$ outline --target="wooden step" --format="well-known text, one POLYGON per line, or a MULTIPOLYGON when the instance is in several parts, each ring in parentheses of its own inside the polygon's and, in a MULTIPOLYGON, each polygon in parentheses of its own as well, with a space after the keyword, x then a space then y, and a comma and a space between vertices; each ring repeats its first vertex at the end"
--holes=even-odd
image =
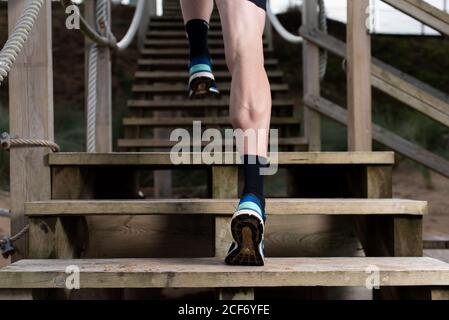
MULTIPOLYGON (((181 30, 185 30, 185 26, 183 21, 179 20, 181 21, 176 22, 168 21, 169 22, 164 21, 160 22, 151 21, 150 25, 150 29, 154 30, 155 29, 167 29, 171 30, 176 29, 181 30)), ((213 22, 209 24, 210 30, 214 31, 215 30, 220 29, 221 31, 221 23, 217 22, 213 22)))
MULTIPOLYGON (((186 82, 189 76, 187 71, 137 71, 135 74, 135 78, 138 80, 145 80, 159 82, 169 81, 173 81, 186 82)), ((227 71, 215 71, 214 75, 217 81, 230 80, 232 75, 227 71)), ((272 80, 277 79, 281 79, 283 75, 283 72, 278 70, 267 70, 268 77, 272 80)))
MULTIPOLYGON (((49 165, 54 166, 158 166, 162 166, 205 165, 202 161, 201 157, 194 153, 189 153, 189 159, 193 158, 201 160, 199 163, 193 162, 174 165, 171 159, 171 154, 168 152, 138 152, 134 153, 128 152, 114 152, 112 153, 53 153, 48 155, 49 165)), ((292 165, 390 165, 394 164, 394 152, 279 152, 276 157, 271 157, 270 162, 285 166, 292 165)), ((239 156, 234 153, 231 155, 224 153, 219 155, 223 160, 216 165, 233 165, 241 163, 239 156), (231 163, 226 160, 230 159, 231 163)))
POLYGON ((407 257, 391 257, 369 258, 352 257, 350 258, 267 258, 265 267, 245 267, 224 265, 223 260, 218 258, 115 259, 51 260, 22 260, 0 269, 0 288, 65 288, 66 279, 72 274, 66 272, 69 266, 77 266, 80 272, 79 279, 81 288, 229 288, 321 286, 328 287, 334 286, 343 287, 356 286, 365 287, 370 270, 375 266, 380 270, 380 286, 449 286, 449 264, 435 259, 424 257, 411 258, 407 257))
MULTIPOLYGON (((169 141, 168 139, 118 139, 118 147, 123 148, 171 148, 176 144, 179 146, 183 146, 183 145, 173 141, 169 141)), ((306 138, 300 137, 294 137, 290 138, 279 138, 278 145, 281 146, 307 146, 308 144, 306 138)), ((225 140, 224 145, 234 145, 230 142, 225 140)), ((209 142, 202 142, 203 147, 209 144, 209 142)), ((185 146, 190 148, 191 144, 185 146)))
MULTIPOLYGON (((186 59, 189 54, 189 48, 170 48, 166 49, 160 48, 162 49, 142 49, 141 52, 142 56, 146 57, 161 58, 182 58, 186 59)), ((217 48, 215 49, 210 49, 210 53, 213 58, 224 58, 225 52, 223 48, 217 48)), ((264 52, 266 58, 271 56, 274 51, 270 49, 266 48, 264 52)))
MULTIPOLYGON (((185 48, 189 47, 189 43, 188 43, 187 39, 148 39, 144 41, 145 48, 146 47, 153 47, 174 48, 172 47, 179 48, 185 48)), ((224 47, 224 43, 222 39, 211 39, 207 41, 210 48, 222 48, 224 47)), ((264 41, 264 45, 268 45, 267 41, 264 41)))
MULTIPOLYGON (((180 30, 160 31, 161 30, 154 31, 154 30, 146 33, 147 39, 154 39, 159 38, 168 39, 173 38, 186 39, 186 31, 184 30, 180 30)), ((211 39, 217 38, 221 39, 223 38, 223 34, 221 30, 209 30, 208 34, 208 38, 211 39)))
MULTIPOLYGON (((239 199, 163 199, 156 200, 57 200, 25 203, 25 215, 30 216, 77 216, 126 215, 165 215, 169 214, 190 215, 233 215, 239 199)), ((427 211, 427 202, 401 199, 290 199, 267 199, 266 206, 267 215, 333 215, 337 216, 354 215, 424 215, 427 211)))
MULTIPOLYGON (((136 93, 161 94, 187 94, 187 88, 186 84, 179 84, 171 85, 167 84, 159 85, 148 85, 142 84, 140 85, 133 85, 132 91, 136 93)), ((289 90, 289 86, 286 84, 273 84, 270 86, 272 93, 282 92, 286 92, 289 90)), ((224 83, 217 83, 217 87, 218 87, 221 93, 227 93, 229 94, 231 86, 232 85, 228 82, 224 83)))
MULTIPOLYGON (((158 127, 168 127, 179 126, 181 127, 192 126, 195 121, 201 121, 201 125, 206 125, 229 126, 231 125, 229 117, 165 117, 149 118, 141 117, 137 118, 125 117, 123 120, 123 126, 135 126, 158 127)), ((271 125, 277 126, 278 125, 299 125, 299 120, 294 117, 271 117, 271 125)))
MULTIPOLYGON (((138 62, 139 67, 148 67, 148 66, 153 68, 158 67, 159 69, 165 67, 174 67, 182 69, 183 68, 187 68, 188 64, 189 64, 189 60, 185 59, 175 59, 177 60, 171 59, 139 59, 138 62)), ((222 59, 217 59, 213 61, 213 67, 216 68, 220 67, 221 68, 227 68, 226 60, 222 59)), ((274 59, 265 59, 265 66, 269 67, 278 66, 278 60, 274 59)))
MULTIPOLYGON (((160 22, 179 23, 183 23, 183 19, 181 13, 180 11, 178 15, 168 15, 156 16, 152 17, 151 22, 151 23, 156 22, 160 22)), ((217 15, 212 15, 210 21, 212 23, 219 23, 220 21, 219 16, 217 15)))
MULTIPOLYGON (((229 100, 224 98, 220 99, 191 100, 183 99, 185 100, 132 100, 128 101, 128 107, 133 108, 143 108, 151 110, 184 110, 206 108, 229 108, 229 100)), ((294 106, 294 101, 287 99, 274 99, 273 102, 273 108, 290 107, 294 106)))

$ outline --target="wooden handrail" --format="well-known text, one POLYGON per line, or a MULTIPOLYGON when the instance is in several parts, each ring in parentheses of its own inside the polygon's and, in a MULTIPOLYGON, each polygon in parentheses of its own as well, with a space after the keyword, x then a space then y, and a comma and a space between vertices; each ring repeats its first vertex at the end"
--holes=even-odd
POLYGON ((449 14, 437 8, 422 0, 382 0, 386 3, 390 5, 409 16, 410 16, 435 29, 446 35, 449 35, 449 14))
MULTIPOLYGON (((372 77, 372 85, 378 89, 386 93, 436 121, 448 127, 449 127, 449 96, 434 88, 411 76, 402 72, 395 68, 373 57, 371 69, 372 77)), ((346 58, 346 46, 344 42, 330 35, 325 34, 317 29, 309 30, 301 28, 300 33, 305 39, 341 57, 346 58)))
MULTIPOLYGON (((395 134, 388 130, 377 125, 373 124, 372 129, 373 139, 407 157, 414 160, 435 171, 449 178, 449 161, 395 134)), ((347 110, 322 97, 312 96, 310 95, 305 97, 304 101, 307 106, 325 116, 330 118, 339 123, 345 125, 347 124, 347 110)))

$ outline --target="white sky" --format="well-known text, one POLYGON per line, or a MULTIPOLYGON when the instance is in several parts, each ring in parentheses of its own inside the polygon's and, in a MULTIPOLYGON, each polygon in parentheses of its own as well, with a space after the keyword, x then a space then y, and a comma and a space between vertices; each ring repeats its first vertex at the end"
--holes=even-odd
MULTIPOLYGON (((439 33, 425 26, 421 23, 396 10, 390 6, 384 3, 380 0, 371 0, 372 4, 372 13, 374 17, 374 26, 372 31, 376 33, 393 34, 419 34, 434 35, 439 33)), ((332 19, 343 22, 346 22, 346 4, 347 0, 325 0, 328 16, 332 19)), ((293 5, 300 5, 303 0, 271 0, 271 7, 275 13, 279 13, 293 5)), ((449 12, 449 0, 424 0, 427 2, 442 10, 449 12)), ((122 0, 122 3, 129 3, 129 0, 122 0)), ((160 8, 163 0, 158 0, 160 8)))
MULTIPOLYGON (((380 0, 371 0, 372 6, 372 13, 374 17, 374 28, 373 32, 377 33, 396 34, 438 34, 438 33, 419 22, 396 10, 380 0)), ((325 0, 328 16, 332 19, 343 22, 346 22, 346 6, 347 0, 325 0)), ((271 0, 271 5, 274 12, 281 12, 292 5, 298 5, 302 3, 302 0, 271 0)), ((449 0, 424 0, 437 8, 449 12, 449 0)))

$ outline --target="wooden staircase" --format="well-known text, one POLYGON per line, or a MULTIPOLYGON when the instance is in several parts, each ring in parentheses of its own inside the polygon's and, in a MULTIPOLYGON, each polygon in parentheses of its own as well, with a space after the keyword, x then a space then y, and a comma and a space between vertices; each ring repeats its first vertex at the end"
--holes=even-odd
MULTIPOLYGON (((211 127, 218 128, 225 128, 230 127, 228 112, 231 76, 227 68, 224 55, 224 46, 218 12, 214 11, 209 34, 209 43, 218 86, 222 94, 219 99, 206 99, 202 101, 192 101, 187 98, 188 91, 187 87, 188 79, 188 44, 182 19, 179 4, 170 2, 165 5, 164 16, 155 17, 151 20, 144 47, 141 53, 136 74, 136 81, 133 87, 133 99, 128 103, 129 109, 129 116, 122 120, 125 128, 125 137, 117 142, 121 151, 142 151, 167 150, 173 146, 167 137, 167 128, 192 128, 192 121, 201 121, 204 130, 211 127)), ((272 128, 279 129, 279 144, 281 149, 285 151, 303 151, 307 149, 307 140, 300 136, 301 130, 299 113, 299 105, 291 98, 288 85, 283 82, 283 74, 280 70, 278 61, 274 56, 273 50, 269 48, 267 40, 265 40, 265 65, 270 79, 273 98, 272 128)))
MULTIPOLYGON (((49 291, 31 289, 66 289, 71 272, 79 272, 79 288, 85 289, 200 288, 217 289, 219 299, 257 299, 258 288, 287 287, 364 287, 374 275, 381 289, 376 291, 374 298, 448 298, 449 264, 422 256, 422 219, 427 210, 427 202, 392 198, 391 174, 395 155, 389 152, 302 152, 287 150, 270 159, 285 175, 286 197, 267 199, 266 265, 262 267, 231 267, 224 264, 223 259, 231 240, 229 221, 238 200, 239 165, 236 154, 218 154, 214 164, 207 163, 199 153, 188 153, 184 163, 174 164, 169 152, 68 153, 50 154, 45 160, 51 170, 51 200, 25 203, 25 212, 30 224, 27 257, 0 270, 0 298, 19 298, 48 297, 49 291), (206 180, 207 194, 200 198, 196 197, 172 199, 138 199, 140 185, 135 176, 155 170, 179 170, 185 177, 189 171, 206 180), (363 249, 356 253, 359 244, 363 249)), ((136 75, 135 100, 129 102, 131 117, 124 119, 127 138, 119 142, 120 148, 131 152, 172 146, 166 139, 154 137, 146 128, 190 125, 191 121, 201 119, 211 127, 226 126, 226 114, 219 114, 228 104, 229 72, 219 71, 219 84, 225 93, 220 100, 188 101, 182 89, 188 78, 183 66, 187 53, 185 40, 181 40, 182 23, 174 1, 166 1, 166 15, 153 18, 140 70, 136 75), (170 115, 154 115, 154 112, 175 112, 170 115), (174 39, 164 39, 169 29, 174 39), (174 55, 183 62, 172 62, 174 55)), ((306 140, 286 127, 300 128, 294 105, 285 94, 287 89, 281 81, 282 73, 276 70, 276 61, 267 64, 273 84, 275 111, 273 121, 286 135, 281 139, 298 139, 296 143, 284 143, 283 148, 295 150, 307 145, 306 140)), ((218 39, 213 54, 222 55, 222 40, 218 39)), ((212 18, 212 32, 218 31, 218 18, 212 18)), ((195 182, 185 180, 186 188, 193 187, 195 182)), ((75 291, 66 291, 64 297, 69 299, 75 291)), ((273 53, 267 49, 268 63, 273 53)))
POLYGON ((365 153, 332 153, 292 152, 280 153, 276 163, 281 168, 289 168, 301 182, 293 198, 267 199, 268 222, 266 239, 267 265, 261 268, 231 267, 224 265, 223 258, 230 241, 228 223, 237 201, 238 165, 234 163, 207 165, 191 153, 192 162, 176 165, 171 161, 169 153, 162 152, 100 154, 74 153, 51 154, 48 159, 52 172, 52 200, 26 203, 25 210, 30 222, 29 259, 21 260, 0 270, 0 287, 4 296, 15 297, 18 289, 63 289, 68 276, 66 268, 75 266, 80 273, 80 287, 85 289, 180 288, 217 288, 221 298, 254 298, 254 289, 261 287, 357 287, 365 285, 370 268, 377 267, 380 273, 380 287, 396 288, 401 294, 425 290, 426 294, 418 297, 444 297, 444 286, 449 285, 449 265, 436 259, 422 257, 422 218, 427 209, 427 202, 399 199, 389 199, 393 154, 381 152, 365 153), (323 245, 318 241, 294 242, 294 229, 279 229, 277 218, 294 218, 325 216, 343 220, 349 217, 357 229, 367 257, 313 257, 286 257, 282 255, 284 240, 294 247, 304 245, 323 245), (211 197, 204 199, 135 199, 131 181, 134 172, 163 169, 202 170, 209 176, 211 197), (106 239, 110 248, 119 247, 126 252, 102 252, 95 230, 99 225, 116 217, 149 217, 162 215, 174 217, 182 223, 188 220, 202 228, 209 226, 211 232, 193 233, 188 227, 165 230, 169 235, 158 234, 165 242, 150 243, 156 238, 145 235, 141 238, 133 232, 107 233, 106 239), (331 178, 327 187, 315 180, 322 172, 331 178), (348 197, 340 198, 331 193, 338 187, 348 197), (141 242, 143 254, 135 250, 136 238, 141 242), (173 255, 175 245, 183 254, 173 255), (161 244, 166 255, 161 254, 161 244), (339 176, 346 179, 332 180, 339 176))

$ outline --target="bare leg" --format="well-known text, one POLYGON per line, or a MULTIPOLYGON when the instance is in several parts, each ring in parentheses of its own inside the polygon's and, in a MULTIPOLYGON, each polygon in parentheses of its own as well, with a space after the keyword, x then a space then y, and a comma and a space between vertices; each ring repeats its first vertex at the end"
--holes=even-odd
POLYGON ((195 19, 201 19, 209 23, 210 19, 213 9, 214 5, 213 0, 180 0, 183 15, 184 23, 186 23, 190 20, 195 19))
POLYGON ((270 125, 271 111, 271 93, 268 78, 264 66, 263 37, 265 22, 265 11, 247 0, 215 0, 220 13, 225 44, 226 61, 232 77, 230 104, 230 116, 234 129, 251 130, 256 132, 260 129, 266 130, 267 134, 260 139, 256 144, 245 145, 245 150, 238 150, 244 154, 255 155, 266 157, 268 146, 268 130, 270 125))

